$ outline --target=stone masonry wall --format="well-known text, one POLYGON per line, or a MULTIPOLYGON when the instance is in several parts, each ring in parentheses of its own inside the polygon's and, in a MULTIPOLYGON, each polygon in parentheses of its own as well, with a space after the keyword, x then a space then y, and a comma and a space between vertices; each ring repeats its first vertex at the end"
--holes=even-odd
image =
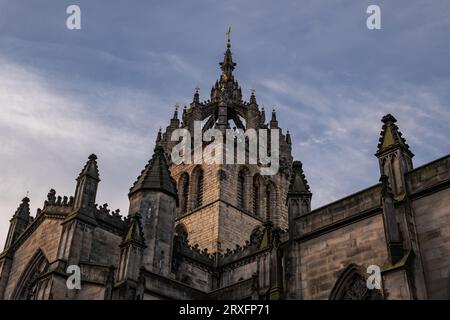
POLYGON ((62 221, 57 219, 50 219, 46 218, 37 228, 29 238, 25 240, 22 244, 16 251, 14 255, 12 268, 5 294, 5 299, 11 299, 11 296, 23 273, 33 257, 40 247, 43 253, 50 263, 56 260, 59 243, 62 229, 61 224, 62 221))
POLYGON ((186 227, 188 234, 188 241, 190 245, 198 244, 201 249, 208 249, 209 252, 213 252, 217 250, 217 245, 219 230, 219 202, 216 202, 211 205, 183 217, 176 222, 181 223, 186 227))
POLYGON ((450 291, 449 287, 450 281, 450 188, 425 197, 420 198, 414 201, 412 205, 416 220, 420 249, 421 249, 428 294, 428 299, 450 299, 450 291))
POLYGON ((225 252, 227 248, 232 250, 236 248, 236 245, 244 246, 246 242, 250 240, 251 233, 255 227, 262 224, 261 220, 259 220, 242 212, 231 206, 222 202, 220 203, 219 226, 218 240, 220 243, 220 252, 225 252))
POLYGON ((352 263, 366 267, 372 264, 382 267, 387 258, 387 254, 382 216, 380 211, 380 214, 375 215, 303 242, 300 244, 301 276, 301 288, 304 299, 328 299, 330 292, 338 278, 338 273, 352 263))
POLYGON ((95 228, 94 230, 92 247, 90 257, 90 262, 106 265, 118 265, 119 260, 120 250, 119 246, 122 240, 121 237, 103 229, 99 228, 95 228))

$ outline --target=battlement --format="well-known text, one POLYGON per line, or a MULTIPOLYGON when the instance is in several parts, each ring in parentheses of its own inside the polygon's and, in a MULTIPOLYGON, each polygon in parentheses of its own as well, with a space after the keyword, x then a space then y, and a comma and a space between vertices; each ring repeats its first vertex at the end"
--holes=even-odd
POLYGON ((38 208, 36 216, 37 218, 41 213, 64 215, 63 216, 69 215, 72 210, 74 202, 74 197, 70 196, 71 197, 63 196, 57 196, 55 190, 51 189, 48 194, 43 206, 42 210, 38 208))
POLYGON ((239 245, 236 245, 234 250, 227 248, 224 253, 217 252, 213 254, 210 254, 207 249, 201 249, 198 244, 193 245, 189 245, 185 238, 176 236, 174 242, 175 256, 182 256, 209 267, 219 267, 231 264, 255 255, 265 252, 275 246, 288 241, 288 231, 273 226, 272 222, 267 222, 262 226, 255 228, 255 229, 243 246, 239 245))
POLYGON ((97 222, 101 227, 114 233, 122 236, 126 230, 129 223, 129 217, 123 217, 120 213, 119 209, 112 211, 108 208, 108 204, 104 203, 101 207, 97 203, 95 206, 94 215, 97 222))

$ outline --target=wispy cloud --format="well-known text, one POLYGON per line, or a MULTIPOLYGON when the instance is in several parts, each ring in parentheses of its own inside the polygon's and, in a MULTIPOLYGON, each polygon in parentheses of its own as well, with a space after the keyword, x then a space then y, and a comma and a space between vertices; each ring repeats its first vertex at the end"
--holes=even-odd
POLYGON ((392 112, 415 155, 415 164, 419 165, 450 152, 448 123, 450 119, 450 64, 446 63, 449 55, 450 7, 448 0, 434 0, 432 6, 423 1, 377 1, 382 9, 382 30, 371 32, 365 28, 366 9, 371 0, 325 1, 315 0, 291 1, 249 0, 169 2, 127 1, 78 1, 82 9, 82 30, 72 32, 65 28, 65 6, 72 3, 65 1, 13 2, 0 0, 0 177, 0 243, 6 235, 8 220, 26 191, 30 191, 34 211, 41 204, 51 186, 60 193, 70 195, 74 190, 76 177, 89 154, 95 151, 99 156, 101 179, 99 201, 127 211, 127 190, 150 156, 157 127, 166 125, 175 103, 189 104, 195 85, 200 85, 202 99, 208 99, 209 89, 219 74, 217 62, 223 57, 226 30, 231 24, 233 57, 238 64, 235 74, 247 97, 251 86, 256 88, 258 102, 269 109, 276 104, 281 127, 290 129, 293 137, 295 158, 303 161, 306 174, 312 186, 314 207, 378 182, 377 160, 374 156, 383 114, 392 112))
MULTIPOLYGON (((139 92, 131 92, 127 89, 113 92, 103 88, 102 99, 93 99, 98 103, 94 106, 78 101, 75 95, 62 95, 46 85, 46 81, 37 72, 0 59, 0 69, 4 71, 0 76, 0 103, 1 107, 0 128, 1 143, 0 154, 1 179, 0 190, 0 210, 6 222, 25 193, 30 190, 33 210, 41 206, 47 192, 52 187, 63 194, 74 195, 74 180, 81 169, 89 154, 94 152, 98 154, 102 181, 99 194, 100 201, 107 201, 114 207, 127 208, 127 190, 151 154, 154 134, 160 124, 166 124, 161 119, 137 118, 152 101, 152 97, 139 92), (128 126, 110 120, 112 118, 128 120, 128 126), (108 107, 108 113, 98 112, 108 107)), ((4 222, 0 227, 0 234, 6 234, 8 225, 4 222)))
POLYGON ((380 120, 383 114, 392 113, 398 118, 400 129, 413 149, 427 151, 419 156, 419 164, 444 154, 450 150, 450 142, 448 138, 448 130, 444 129, 450 118, 450 108, 440 102, 438 93, 431 88, 408 84, 396 85, 398 87, 380 86, 371 91, 356 91, 351 87, 334 83, 323 76, 322 82, 315 86, 295 79, 279 79, 261 80, 260 84, 269 99, 277 102, 280 116, 298 134, 294 138, 297 143, 293 153, 298 159, 302 160, 314 193, 313 203, 316 207, 344 196, 352 191, 356 191, 377 182, 379 173, 376 160, 374 156, 381 126, 380 120))

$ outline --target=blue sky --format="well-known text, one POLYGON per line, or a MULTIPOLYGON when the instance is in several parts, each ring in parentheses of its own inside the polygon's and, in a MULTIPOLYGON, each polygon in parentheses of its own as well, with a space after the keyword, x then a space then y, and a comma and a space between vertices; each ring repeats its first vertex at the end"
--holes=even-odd
POLYGON ((202 99, 208 99, 211 86, 219 75, 218 61, 222 60, 228 26, 232 26, 232 50, 237 67, 235 74, 247 99, 251 88, 255 88, 258 102, 267 108, 277 107, 280 126, 292 132, 294 157, 302 161, 313 192, 313 206, 317 207, 376 183, 379 173, 375 154, 383 115, 391 112, 398 120, 398 124, 416 156, 413 163, 418 166, 449 153, 450 87, 450 41, 450 2, 446 0, 420 1, 341 0, 331 1, 213 1, 209 0, 169 1, 32 1, 0 0, 0 169, 0 242, 5 240, 9 219, 28 190, 33 212, 42 205, 49 188, 55 188, 60 195, 73 195, 75 180, 90 153, 98 154, 101 180, 97 202, 127 212, 127 191, 151 155, 157 128, 166 126, 176 103, 183 105, 191 101, 195 86, 199 85, 202 99), (82 29, 74 31, 66 29, 66 7, 72 4, 80 5, 82 14, 82 29), (366 28, 366 9, 371 3, 381 6, 382 30, 372 31, 366 28))

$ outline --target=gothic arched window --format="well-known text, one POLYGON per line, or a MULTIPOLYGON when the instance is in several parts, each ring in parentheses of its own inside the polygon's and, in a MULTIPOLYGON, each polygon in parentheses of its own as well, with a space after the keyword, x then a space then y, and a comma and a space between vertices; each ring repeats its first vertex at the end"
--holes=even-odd
POLYGON ((180 180, 180 185, 181 197, 180 202, 181 214, 187 213, 188 209, 189 193, 189 176, 187 173, 183 173, 180 180))
POLYGON ((265 201, 266 199, 265 210, 266 208, 265 217, 267 221, 274 219, 277 208, 277 190, 275 185, 273 182, 269 181, 266 186, 265 201))
POLYGON ((46 288, 45 287, 49 285, 49 282, 39 278, 47 271, 49 265, 48 261, 42 251, 38 250, 25 270, 20 278, 19 283, 14 292, 13 296, 15 300, 34 300, 46 298, 43 295, 46 288))
POLYGON ((238 174, 237 189, 237 203, 238 207, 244 210, 248 209, 247 208, 247 204, 246 206, 247 200, 247 189, 246 185, 247 175, 247 171, 244 167, 244 169, 240 170, 238 174))
POLYGON ((339 277, 334 286, 330 294, 330 300, 379 300, 383 299, 381 291, 377 289, 369 289, 367 286, 367 279, 363 269, 355 264, 350 264, 341 272, 339 277))
POLYGON ((253 179, 253 204, 253 211, 254 215, 259 216, 260 216, 261 212, 260 213, 261 203, 260 204, 261 200, 260 194, 261 188, 259 177, 258 175, 255 175, 253 179))
POLYGON ((194 176, 195 178, 195 190, 194 188, 195 196, 195 208, 201 207, 203 204, 204 183, 204 170, 200 168, 196 168, 194 176))

